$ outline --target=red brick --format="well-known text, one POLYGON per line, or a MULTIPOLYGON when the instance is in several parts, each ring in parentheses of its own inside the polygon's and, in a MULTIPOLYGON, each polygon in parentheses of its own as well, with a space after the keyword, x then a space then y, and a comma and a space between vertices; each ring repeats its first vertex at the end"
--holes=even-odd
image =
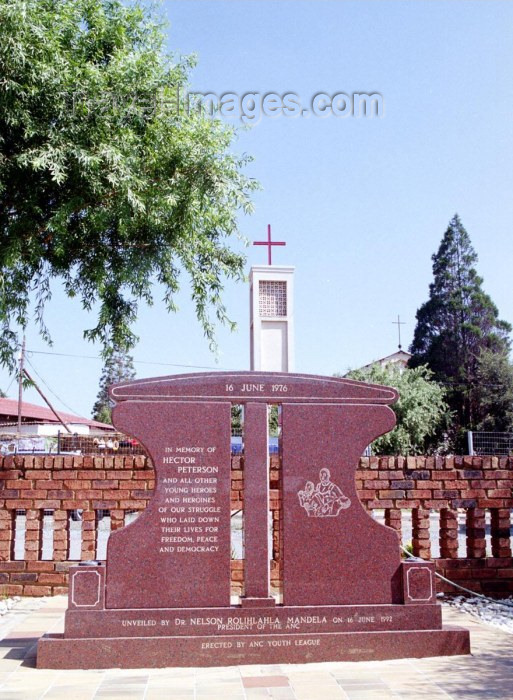
POLYGON ((103 494, 102 490, 98 489, 96 490, 91 489, 87 490, 77 490, 74 495, 75 499, 84 499, 89 500, 97 498, 101 498, 103 494))
POLYGON ((34 597, 47 596, 51 595, 52 591, 51 586, 41 586, 27 585, 23 587, 23 595, 30 596, 34 597))
POLYGON ((405 498, 405 491, 401 490, 380 490, 379 493, 379 498, 382 499, 405 498))
POLYGON ((97 479, 106 479, 106 474, 105 470, 95 469, 97 470, 77 470, 77 478, 82 479, 88 479, 92 480, 97 479))
POLYGON ((92 487, 95 489, 113 489, 118 487, 119 480, 111 479, 96 479, 92 481, 92 487))
POLYGON ((45 490, 34 490, 30 489, 32 490, 27 490, 23 492, 23 497, 25 498, 38 499, 42 499, 47 498, 47 491, 45 490))
POLYGON ((19 499, 20 495, 20 491, 16 489, 5 489, 0 491, 0 498, 5 499, 19 499))
MULTIPOLYGON (((10 470, 0 471, 0 480, 9 480, 13 479, 15 480, 20 479, 22 473, 20 470, 16 470, 8 469, 10 470)), ((38 471, 38 475, 40 474, 38 471)))
POLYGON ((85 500, 64 500, 62 503, 62 507, 67 510, 82 509, 86 510, 90 510, 90 504, 85 500))
POLYGON ((73 491, 62 490, 58 489, 59 490, 50 490, 47 494, 47 498, 52 499, 69 499, 73 498, 73 491))
POLYGON ((106 470, 106 478, 111 479, 115 479, 128 480, 133 478, 132 471, 130 470, 122 471, 124 470, 106 470))
POLYGON ((68 592, 68 587, 66 586, 56 586, 52 588, 52 592, 54 596, 61 595, 66 595, 68 592))
POLYGON ((59 479, 46 479, 42 480, 37 480, 35 485, 37 489, 47 489, 45 490, 54 489, 62 489, 63 481, 59 479))
MULTIPOLYGON (((53 572, 55 568, 53 561, 35 561, 27 563, 27 571, 38 572, 53 572)), ((0 564, 0 569, 2 568, 0 564)))
POLYGON ((32 501, 28 499, 27 500, 19 499, 15 499, 11 500, 5 500, 5 507, 12 510, 17 509, 26 509, 31 507, 32 501))
POLYGON ((61 573, 41 573, 38 578, 38 582, 42 584, 61 584, 65 583, 66 579, 65 574, 61 573))
POLYGON ((21 596, 23 593, 23 585, 6 584, 0 586, 0 594, 7 596, 21 596))
POLYGON ((59 500, 51 499, 47 499, 43 500, 34 500, 34 509, 59 509, 63 503, 59 500))
POLYGON ((20 479, 9 479, 5 481, 5 486, 7 489, 11 489, 28 490, 32 489, 32 481, 27 481, 20 479))
POLYGON ((64 484, 65 488, 73 490, 80 489, 87 489, 91 488, 91 481, 86 479, 65 479, 64 484))
POLYGON ((19 560, 21 561, 6 561, 0 562, 0 571, 9 571, 7 572, 16 571, 22 571, 26 569, 26 562, 19 560))
POLYGON ((135 501, 137 500, 128 500, 126 501, 120 501, 120 507, 127 510, 131 509, 144 510, 147 506, 147 502, 143 500, 135 501))

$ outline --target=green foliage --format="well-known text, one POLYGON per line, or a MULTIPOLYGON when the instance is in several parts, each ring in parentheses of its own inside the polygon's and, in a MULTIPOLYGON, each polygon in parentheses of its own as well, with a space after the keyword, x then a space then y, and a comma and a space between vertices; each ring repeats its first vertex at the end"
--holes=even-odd
POLYGON ((512 330, 510 325, 499 319, 497 309, 490 297, 481 289, 482 281, 474 267, 478 257, 459 218, 456 214, 448 226, 437 253, 433 255, 433 282, 430 286, 429 300, 422 305, 417 313, 417 324, 410 350, 413 354, 410 367, 426 364, 434 373, 435 379, 445 384, 448 390, 447 400, 454 413, 453 433, 456 437, 464 430, 477 427, 481 420, 479 378, 480 358, 484 357, 483 353, 499 354, 506 359, 509 351, 508 333, 512 330))
MULTIPOLYGON (((242 435, 243 428, 242 419, 243 412, 241 405, 231 405, 231 425, 232 435, 242 435)), ((270 436, 278 436, 279 432, 278 415, 278 405, 271 405, 268 412, 268 427, 270 436)))
POLYGON ((401 554, 402 559, 406 559, 414 556, 413 553, 413 545, 411 541, 407 543, 406 543, 402 549, 401 554))
POLYGON ((0 0, 0 361, 14 370, 18 326, 25 327, 33 313, 42 337, 51 342, 44 320, 45 303, 50 299, 52 279, 60 280, 68 297, 78 297, 85 309, 98 311, 97 324, 84 332, 85 337, 109 347, 129 349, 136 339, 131 330, 140 302, 153 303, 152 285, 160 283, 167 311, 173 311, 181 274, 188 276, 196 313, 211 346, 215 346, 213 313, 218 322, 230 323, 221 298, 225 278, 243 279, 244 256, 231 251, 226 239, 239 236, 237 211, 251 212, 250 194, 258 185, 241 173, 249 158, 233 156, 229 150, 235 132, 221 122, 185 109, 184 95, 193 59, 165 55, 163 25, 154 10, 122 0, 0 0))
POLYGON ((346 374, 349 378, 376 384, 390 386, 396 388, 399 394, 399 400, 391 407, 396 414, 397 424, 393 430, 372 443, 372 453, 388 455, 399 454, 404 455, 425 454, 437 447, 448 418, 448 407, 445 401, 445 391, 437 382, 433 381, 431 372, 423 366, 412 369, 403 369, 394 364, 390 363, 383 366, 376 364, 364 369, 354 370, 346 374))
POLYGON ((476 405, 477 405, 476 430, 499 432, 513 432, 513 366, 506 354, 484 350, 480 353, 477 370, 476 405))
POLYGON ((99 390, 96 401, 93 407, 92 416, 94 420, 106 423, 111 423, 111 412, 115 403, 109 399, 108 391, 109 387, 113 384, 133 379, 136 373, 133 364, 133 358, 121 349, 113 349, 108 355, 105 362, 100 379, 99 390))
POLYGON ((231 405, 231 427, 232 435, 240 436, 242 433, 242 405, 231 405))
POLYGON ((278 405, 273 404, 269 407, 268 416, 268 425, 269 435, 273 437, 278 437, 279 433, 279 418, 278 405))

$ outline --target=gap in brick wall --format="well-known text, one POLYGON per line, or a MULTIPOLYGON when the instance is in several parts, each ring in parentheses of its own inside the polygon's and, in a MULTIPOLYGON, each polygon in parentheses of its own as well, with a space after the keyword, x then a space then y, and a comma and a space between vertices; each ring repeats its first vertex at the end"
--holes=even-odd
POLYGON ((411 547, 412 541, 412 509, 401 509, 401 535, 402 543, 403 547, 411 547))
POLYGON ((382 509, 372 509, 371 512, 371 517, 378 522, 383 525, 385 524, 385 511, 382 509))
POLYGON ((231 427, 231 455, 242 455, 244 451, 243 424, 244 426, 244 406, 241 404, 232 404, 232 411, 239 414, 241 427, 231 427))
POLYGON ((465 509, 457 508, 458 530, 458 547, 457 554, 458 558, 467 558, 467 549, 466 538, 467 528, 466 526, 467 512, 465 509))
MULTIPOLYGON (((272 572, 273 560, 279 560, 282 549, 281 534, 280 530, 282 523, 283 511, 281 507, 276 518, 275 513, 271 508, 270 488, 276 489, 276 483, 271 484, 271 455, 278 456, 280 461, 280 476, 283 472, 281 463, 282 457, 282 441, 283 437, 282 422, 282 404, 270 404, 268 407, 268 418, 275 405, 277 409, 277 430, 275 434, 271 435, 268 422, 268 440, 267 459, 268 481, 268 556, 269 560, 268 575, 269 578, 267 583, 269 591, 274 593, 277 602, 280 603, 283 599, 283 581, 281 575, 279 584, 273 587, 272 582, 273 575, 272 572)), ((280 493, 280 499, 283 503, 282 481, 280 477, 278 487, 280 493)))
POLYGON ((429 517, 430 525, 430 530, 431 554, 431 558, 438 558, 440 555, 440 512, 436 510, 432 510, 429 517))
POLYGON ((127 526, 134 522, 140 515, 142 511, 132 510, 126 510, 124 516, 124 526, 127 526))
POLYGON ((49 509, 45 509, 42 511, 40 535, 40 556, 41 560, 53 560, 54 546, 54 511, 49 509))
POLYGON ((108 539, 111 531, 111 520, 110 511, 105 509, 101 509, 96 512, 96 549, 95 558, 101 561, 106 560, 107 546, 108 539))
POLYGON ((14 535, 13 556, 14 560, 24 560, 25 556, 25 544, 26 522, 26 511, 23 509, 16 509, 14 516, 14 535))
POLYGON ((492 554, 491 529, 491 512, 489 509, 485 509, 485 540, 486 556, 491 558, 492 554))
POLYGON ((241 560, 245 558, 244 551, 243 520, 243 510, 238 510, 236 511, 231 511, 231 518, 230 522, 231 526, 231 559, 241 560))
MULTIPOLYGON (((244 509, 231 510, 230 525, 230 556, 232 560, 243 560, 245 557, 244 534, 244 509)), ((232 454, 242 455, 244 452, 244 405, 240 404, 234 404, 233 408, 237 409, 240 413, 240 428, 232 432, 232 454)))
POLYGON ((82 537, 82 517, 83 509, 76 509, 68 512, 68 560, 73 561, 78 561, 81 559, 82 537))
MULTIPOLYGON (((272 561, 274 553, 275 531, 275 527, 278 523, 274 520, 273 516, 273 512, 269 507, 268 514, 268 556, 270 561, 272 561)), ((277 537, 278 535, 277 531, 276 533, 277 537)), ((270 586, 270 581, 268 583, 270 586)))

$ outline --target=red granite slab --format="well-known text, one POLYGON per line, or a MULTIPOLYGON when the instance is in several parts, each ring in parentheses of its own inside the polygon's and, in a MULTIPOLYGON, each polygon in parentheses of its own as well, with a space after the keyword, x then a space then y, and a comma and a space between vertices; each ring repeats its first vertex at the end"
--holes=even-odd
POLYGON ((374 521, 361 506, 356 493, 354 475, 359 457, 368 443, 394 426, 394 414, 387 405, 398 397, 394 389, 335 378, 271 373, 214 373, 139 380, 115 386, 110 395, 118 402, 113 412, 114 426, 144 444, 156 468, 156 488, 148 507, 134 523, 110 535, 106 564, 70 568, 70 602, 65 621, 65 634, 43 637, 38 644, 39 668, 124 668, 383 659, 469 653, 468 631, 441 628, 441 610, 434 598, 433 565, 419 561, 400 562, 398 533, 374 521), (232 403, 244 403, 246 414, 244 472, 245 595, 239 605, 230 605, 230 410, 232 403), (284 605, 277 605, 269 595, 267 404, 282 403, 282 464, 284 605))
POLYGON ((117 402, 138 399, 163 401, 172 400, 215 401, 227 399, 235 403, 255 402, 280 403, 285 400, 289 403, 301 402, 318 403, 340 403, 391 404, 397 400, 398 394, 393 388, 340 378, 301 374, 289 374, 265 372, 214 372, 216 373, 187 374, 136 380, 115 385, 110 391, 111 398, 117 402))
POLYGON ((146 447, 155 465, 156 481, 154 496, 140 517, 122 530, 112 533, 108 543, 106 569, 106 608, 141 608, 211 606, 230 606, 230 405, 226 403, 192 403, 132 401, 118 404, 113 411, 113 422, 118 429, 135 437, 146 447))
POLYGON ((429 604, 412 606, 398 605, 288 607, 280 606, 254 610, 237 607, 224 608, 112 610, 100 611, 68 610, 66 614, 65 638, 86 637, 158 636, 229 635, 236 633, 269 635, 286 633, 341 632, 376 630, 383 631, 441 628, 441 606, 429 604))
POLYGON ((359 459, 365 448, 374 438, 390 430, 395 425, 395 414, 385 405, 316 405, 283 403, 282 408, 283 437, 282 441, 283 503, 283 561, 284 578, 283 601, 285 605, 399 603, 402 597, 398 532, 375 521, 364 509, 358 498, 355 486, 355 472, 359 459))
POLYGON ((379 632, 362 632, 306 635, 203 637, 168 637, 65 639, 58 635, 41 637, 38 645, 37 668, 77 669, 190 667, 227 666, 243 664, 298 663, 329 661, 361 661, 468 654, 470 650, 468 631, 457 628, 446 628, 442 630, 379 632))

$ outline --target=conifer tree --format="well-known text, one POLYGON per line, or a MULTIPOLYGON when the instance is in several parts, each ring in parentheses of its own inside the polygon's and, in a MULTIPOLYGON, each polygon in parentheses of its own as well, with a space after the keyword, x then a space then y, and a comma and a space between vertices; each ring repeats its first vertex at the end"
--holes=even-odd
POLYGON ((507 322, 500 320, 497 308, 482 288, 482 281, 475 268, 477 257, 468 235, 457 214, 450 222, 436 254, 432 257, 434 279, 430 286, 429 299, 417 311, 417 323, 410 349, 413 355, 409 363, 412 368, 425 363, 433 372, 436 380, 446 385, 448 402, 454 413, 454 438, 466 429, 476 428, 483 418, 482 411, 479 401, 479 387, 487 381, 482 372, 487 370, 482 361, 485 352, 508 357, 510 342, 508 337, 511 327, 507 322))
POLYGON ((93 419, 106 423, 111 423, 111 413, 114 403, 109 399, 108 390, 111 385, 120 382, 129 380, 134 378, 136 373, 133 364, 133 358, 125 352, 119 349, 114 349, 107 358, 101 374, 99 389, 96 401, 93 407, 92 415, 93 419))

